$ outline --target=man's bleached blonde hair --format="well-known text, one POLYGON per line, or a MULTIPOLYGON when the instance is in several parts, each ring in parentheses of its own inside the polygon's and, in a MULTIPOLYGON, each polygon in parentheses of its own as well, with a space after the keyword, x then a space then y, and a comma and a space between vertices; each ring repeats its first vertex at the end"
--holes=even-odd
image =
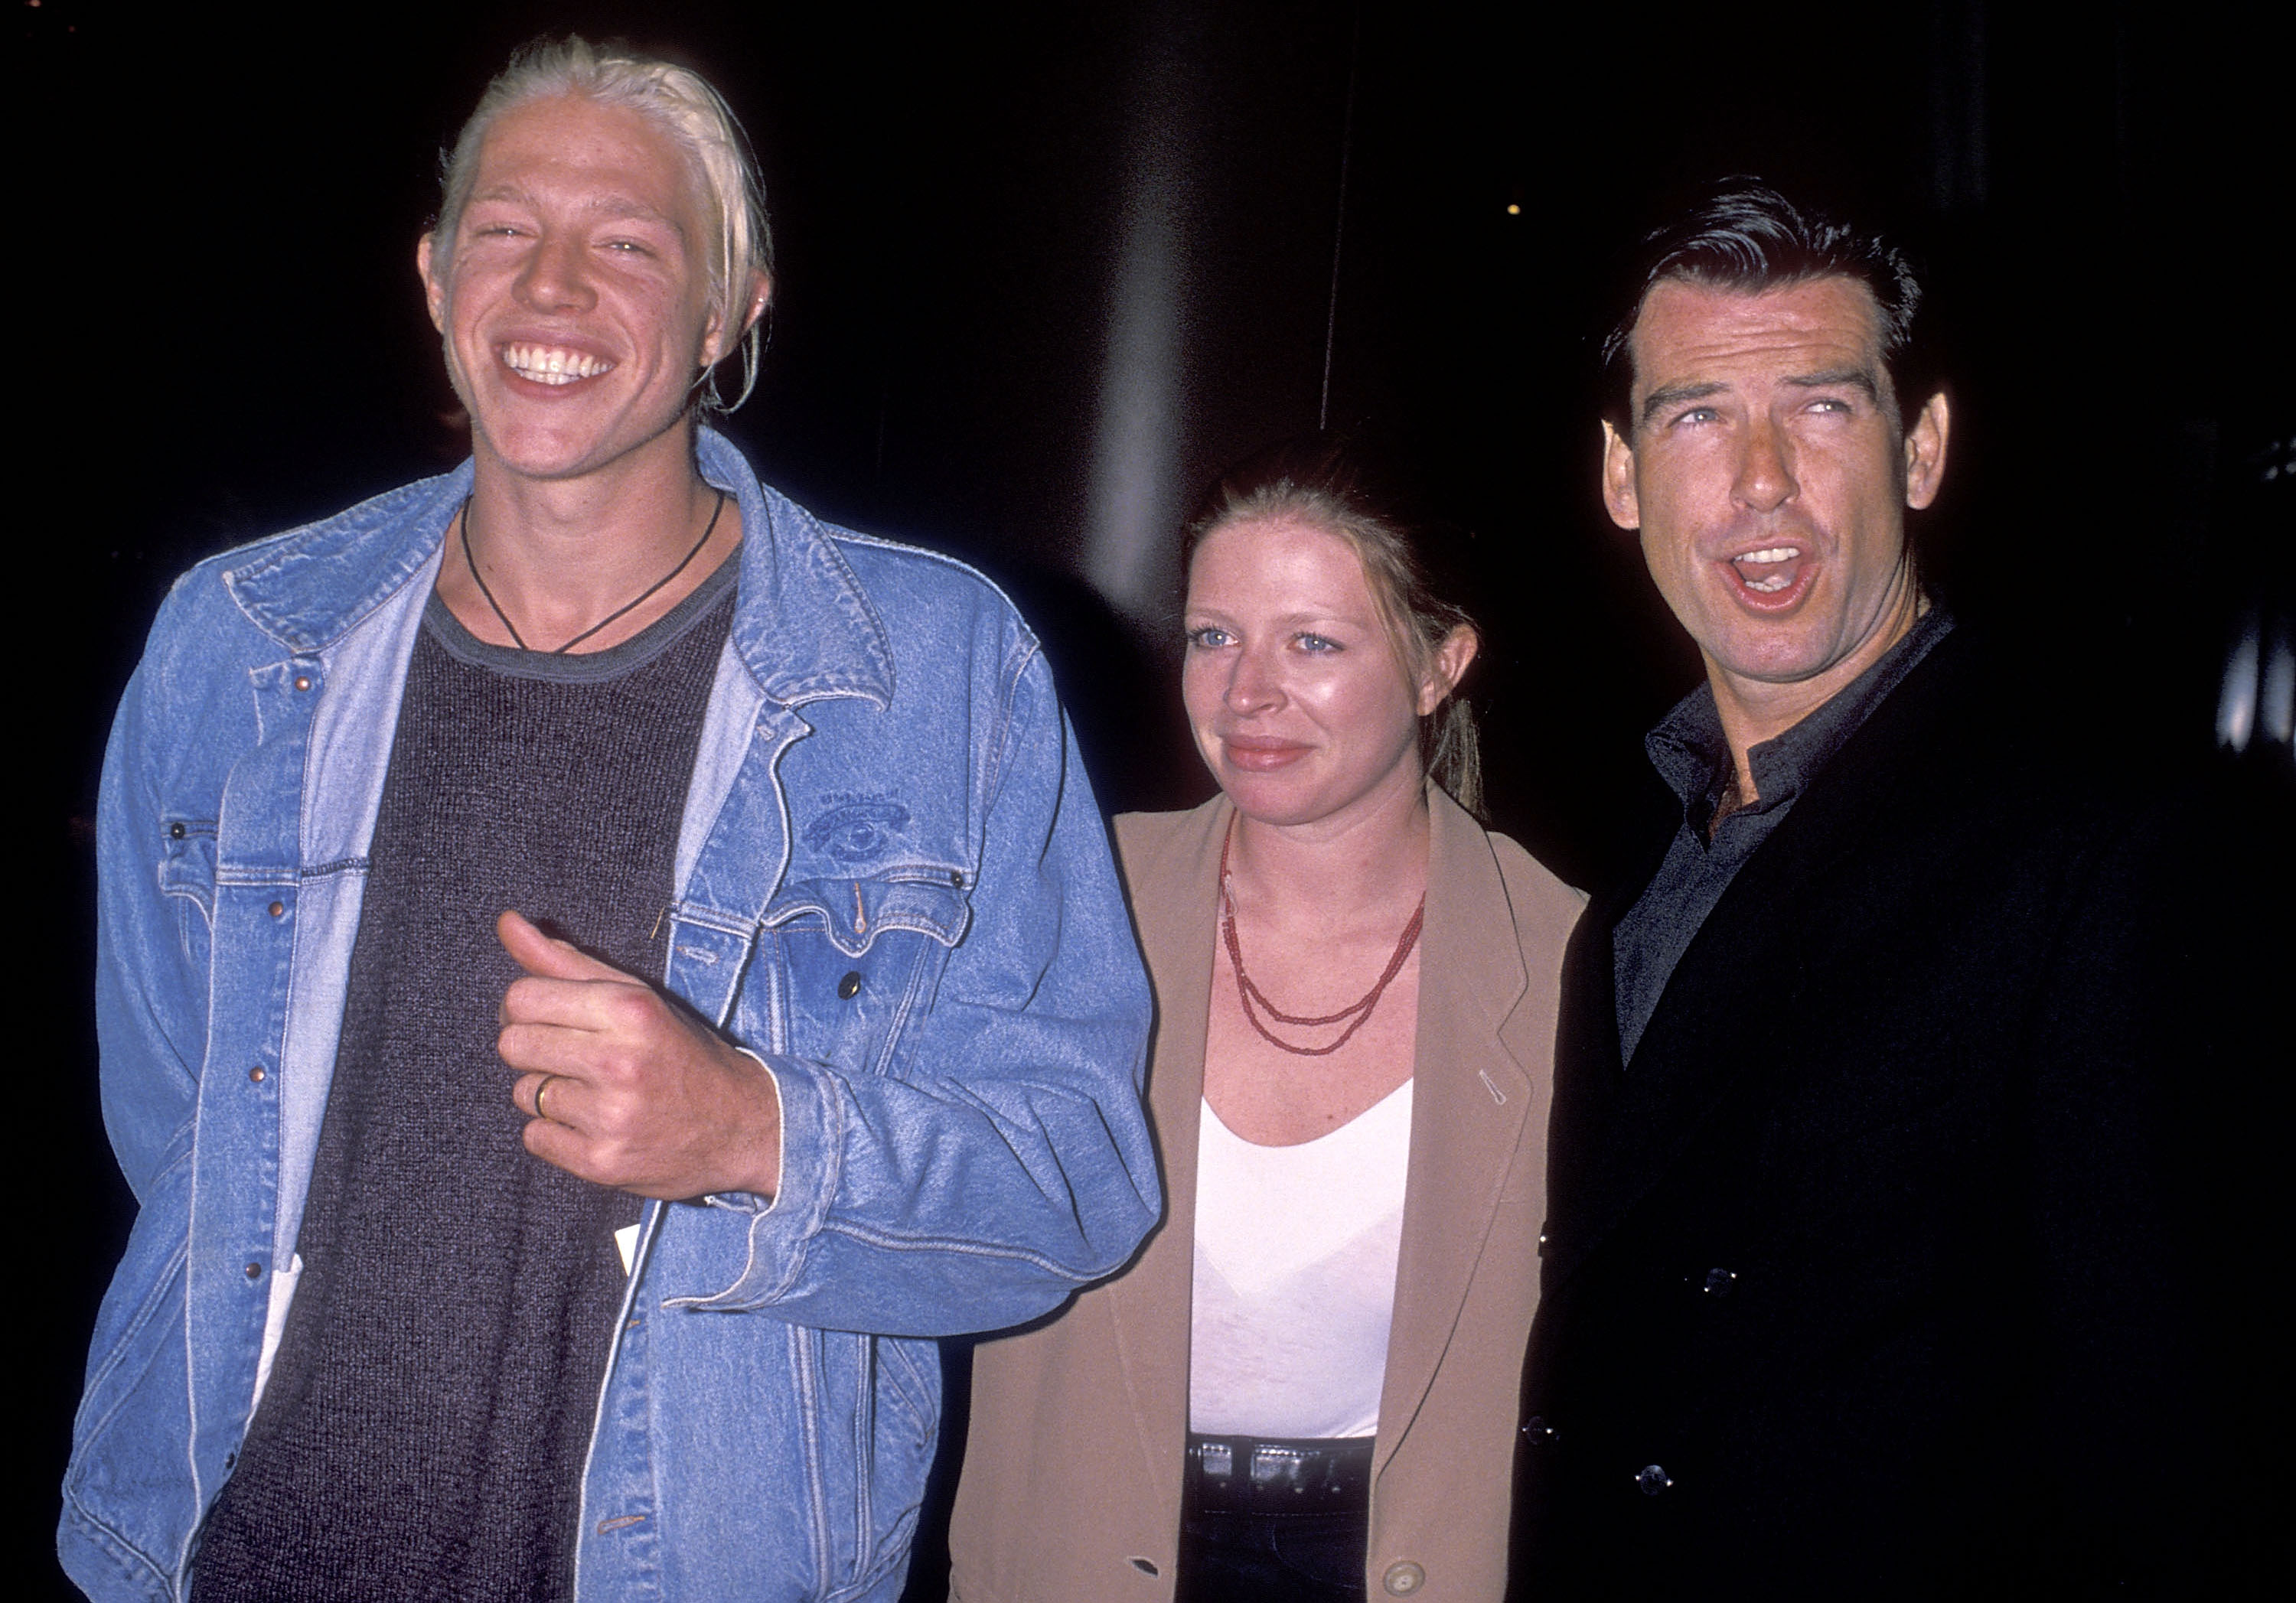
MULTIPOLYGON (((442 270, 452 251, 459 222, 475 182, 482 141, 494 122, 505 113, 537 101, 571 95, 637 112, 656 126, 686 153, 701 178, 701 192, 715 215, 717 236, 707 251, 712 309, 731 328, 748 312, 745 297, 753 274, 772 273, 772 241, 761 178, 745 133, 723 97, 694 70, 615 45, 595 45, 575 35, 561 39, 540 38, 521 46, 488 86, 450 150, 441 157, 442 199, 431 249, 442 270)), ((754 388, 762 349, 762 318, 751 323, 739 342, 742 361, 741 388, 729 405, 718 394, 715 365, 695 380, 695 405, 708 414, 737 410, 754 388)))

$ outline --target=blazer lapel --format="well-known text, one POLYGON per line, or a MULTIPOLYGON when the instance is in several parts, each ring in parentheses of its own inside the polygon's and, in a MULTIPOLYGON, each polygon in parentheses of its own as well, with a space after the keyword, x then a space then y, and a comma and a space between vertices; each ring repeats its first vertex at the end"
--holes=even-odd
POLYGON ((1903 773, 1908 750, 1933 719, 1953 642, 1946 642, 1875 710, 1739 871, 1676 966, 1628 1068, 1620 1068, 1611 934, 1650 877, 1581 923, 1566 969, 1568 1031, 1558 1052, 1556 1108, 1551 1140, 1564 1161, 1557 1166, 1546 1290, 1561 1286, 1710 1126, 1771 1105, 1800 1067, 1799 1052, 1776 1049, 1761 1017, 1792 1018, 1812 956, 1800 950, 1811 897, 1827 895, 1845 858, 1895 838, 1924 792, 1903 773), (1749 1007, 1747 991, 1760 975, 1760 1007, 1749 1007))
POLYGON ((1604 1148, 1619 1120, 1628 1087, 1617 1025, 1612 932, 1640 892, 1637 887, 1597 897, 1575 929, 1563 961, 1562 1024, 1558 1031, 1547 1155, 1549 1210, 1544 1246, 1543 1291, 1551 1295, 1616 1221, 1604 1148))
POLYGON ((1523 1006, 1528 986, 1504 883, 1485 834, 1447 797, 1431 787, 1432 821, 1426 919, 1423 932, 1407 1191, 1390 1343, 1382 1389, 1375 1475, 1395 1452, 1423 1403, 1457 1323, 1527 1120, 1545 1113, 1534 1106, 1536 1085, 1517 1052, 1533 1056, 1542 1045, 1536 1038, 1508 1044, 1518 1034, 1538 1038, 1552 1029, 1552 1020, 1523 1006))
POLYGON ((1119 821, 1120 863, 1143 949, 1152 956, 1158 1010, 1147 1092, 1151 1124, 1165 1182, 1167 1210, 1134 1266, 1106 1287, 1121 1369, 1151 1484, 1168 1484, 1173 1498, 1179 1496, 1178 1457, 1187 1424, 1194 1207, 1219 851, 1233 809, 1220 797, 1189 814, 1150 850, 1136 849, 1133 824, 1119 821))
MULTIPOLYGON (((1718 954, 1779 951, 1770 934, 1781 919, 1781 892, 1764 884, 1765 858, 1775 863, 1787 824, 1747 863, 1678 963, 1628 1067, 1620 1070, 1608 928, 1599 947, 1580 954, 1582 971, 1580 997, 1602 1000, 1604 1052, 1585 1039, 1574 1043, 1570 1089, 1559 1088, 1555 1141, 1579 1148, 1567 1207, 1558 1190, 1546 1282, 1549 1291, 1566 1281, 1716 1118, 1722 1105, 1756 1092, 1747 1073, 1747 1037, 1734 1023, 1745 1010, 1745 987, 1752 962, 1724 961, 1718 954)), ((1764 1002, 1784 1004, 1786 999, 1772 994, 1764 1002)))

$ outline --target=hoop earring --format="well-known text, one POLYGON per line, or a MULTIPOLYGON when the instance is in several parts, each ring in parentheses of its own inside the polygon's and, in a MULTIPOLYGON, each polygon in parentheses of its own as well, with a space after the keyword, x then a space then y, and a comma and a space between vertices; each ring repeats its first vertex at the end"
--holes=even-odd
POLYGON ((770 346, 773 302, 769 298, 759 315, 750 325, 742 340, 743 366, 742 383, 738 396, 728 411, 738 410, 751 396, 762 368, 764 355, 770 346))
POLYGON ((724 415, 727 411, 718 389, 717 376, 718 364, 713 364, 699 374, 689 389, 688 403, 694 410, 706 415, 724 415))

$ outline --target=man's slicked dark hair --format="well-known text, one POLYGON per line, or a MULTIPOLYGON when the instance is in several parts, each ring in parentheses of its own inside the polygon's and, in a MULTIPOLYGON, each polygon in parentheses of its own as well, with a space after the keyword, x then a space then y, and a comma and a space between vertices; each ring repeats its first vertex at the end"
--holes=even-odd
POLYGON ((1869 290, 1879 311, 1881 354, 1890 381, 1900 429, 1906 413, 1924 404, 1935 388, 1915 325, 1923 290, 1904 251, 1882 234, 1800 206, 1758 180, 1735 176, 1715 184, 1682 215, 1645 235, 1631 280, 1632 296, 1606 335, 1601 351, 1602 413, 1624 438, 1631 438, 1632 333, 1649 292, 1661 282, 1677 280, 1705 287, 1752 294, 1835 275, 1856 280, 1869 290))

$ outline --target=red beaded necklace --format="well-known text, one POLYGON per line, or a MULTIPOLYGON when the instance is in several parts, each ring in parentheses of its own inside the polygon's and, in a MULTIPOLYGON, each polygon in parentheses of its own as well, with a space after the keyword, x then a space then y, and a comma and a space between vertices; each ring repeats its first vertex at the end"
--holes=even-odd
POLYGON ((1229 891, 1228 853, 1234 825, 1223 841, 1219 871, 1222 906, 1221 930, 1236 978, 1240 1003, 1246 1020, 1267 1042, 1290 1054, 1324 1057, 1339 1051, 1371 1016, 1382 996, 1406 962, 1422 931, 1424 912, 1424 893, 1403 931, 1394 953, 1381 977, 1365 997, 1336 1012, 1318 1017, 1293 1016, 1281 1011, 1248 976, 1235 924, 1234 903, 1229 891), (1282 1040, 1263 1025, 1254 1010, 1254 1002, 1275 1021, 1295 1026, 1324 1026, 1352 1019, 1336 1040, 1324 1046, 1299 1046, 1282 1040))

